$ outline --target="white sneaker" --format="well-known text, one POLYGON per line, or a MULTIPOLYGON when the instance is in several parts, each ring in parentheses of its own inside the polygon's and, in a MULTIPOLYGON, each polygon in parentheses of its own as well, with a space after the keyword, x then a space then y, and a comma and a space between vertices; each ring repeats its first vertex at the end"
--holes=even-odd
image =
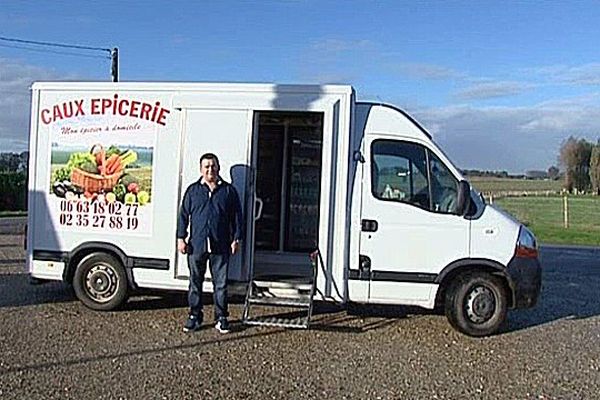
POLYGON ((219 332, 224 334, 230 332, 230 327, 228 322, 227 319, 219 319, 216 324, 215 327, 219 332))

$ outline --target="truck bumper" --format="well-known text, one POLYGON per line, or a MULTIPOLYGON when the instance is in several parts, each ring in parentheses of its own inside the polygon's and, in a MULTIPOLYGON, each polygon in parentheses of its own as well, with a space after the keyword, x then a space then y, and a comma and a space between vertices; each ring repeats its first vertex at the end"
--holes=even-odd
POLYGON ((509 263, 507 267, 507 271, 512 281, 513 287, 513 308, 530 308, 536 305, 541 289, 541 265, 538 258, 526 258, 514 257, 509 263))

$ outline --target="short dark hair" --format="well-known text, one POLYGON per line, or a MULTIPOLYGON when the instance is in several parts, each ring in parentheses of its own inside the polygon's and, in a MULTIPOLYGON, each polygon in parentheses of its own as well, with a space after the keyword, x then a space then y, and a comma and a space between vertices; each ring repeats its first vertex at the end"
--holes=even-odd
POLYGON ((220 166, 219 160, 217 156, 213 153, 206 153, 201 156, 199 161, 200 163, 201 164, 203 160, 214 160, 217 165, 220 166))

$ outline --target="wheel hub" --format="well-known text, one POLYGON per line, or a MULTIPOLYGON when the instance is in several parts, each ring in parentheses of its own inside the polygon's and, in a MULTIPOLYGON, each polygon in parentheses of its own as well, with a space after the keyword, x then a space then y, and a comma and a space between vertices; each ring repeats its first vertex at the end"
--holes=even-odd
POLYGON ((483 323, 489 320, 494 314, 496 307, 496 301, 493 293, 488 287, 478 286, 471 291, 467 297, 466 306, 467 315, 470 320, 475 323, 483 323))
POLYGON ((114 270, 109 266, 102 263, 91 268, 86 275, 86 280, 85 288, 91 298, 98 302, 104 303, 110 301, 116 293, 118 286, 118 277, 114 270))

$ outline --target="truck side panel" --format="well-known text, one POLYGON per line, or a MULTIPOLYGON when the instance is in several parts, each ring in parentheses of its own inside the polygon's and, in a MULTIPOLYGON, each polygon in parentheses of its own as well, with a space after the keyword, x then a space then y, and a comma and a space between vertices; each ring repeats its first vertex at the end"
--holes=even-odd
MULTIPOLYGON (((183 191, 194 178, 194 165, 205 148, 205 142, 199 135, 197 148, 182 147, 184 132, 188 132, 192 141, 199 130, 207 129, 216 135, 214 144, 205 150, 216 152, 221 158, 225 180, 232 180, 240 192, 246 190, 247 220, 251 226, 254 209, 252 180, 243 181, 251 172, 252 117, 256 111, 301 111, 324 112, 323 167, 319 237, 322 265, 319 276, 319 288, 324 297, 345 300, 344 276, 348 255, 347 179, 348 175, 350 115, 352 88, 345 86, 292 86, 240 84, 96 83, 35 83, 34 94, 39 93, 39 108, 32 107, 31 159, 33 163, 30 187, 30 255, 38 261, 31 263, 32 276, 58 280, 63 278, 62 262, 73 256, 73 250, 91 245, 117 249, 141 286, 170 289, 187 289, 183 262, 181 280, 175 267, 183 260, 177 257, 175 236, 177 212, 183 191), (75 179, 72 171, 63 171, 59 179, 55 172, 66 167, 72 155, 90 153, 97 143, 107 150, 112 146, 119 147, 122 154, 129 150, 137 153, 140 161, 124 170, 134 176, 143 169, 143 176, 137 176, 139 190, 147 192, 149 196, 121 198, 117 201, 111 196, 120 180, 100 190, 87 188, 81 193, 66 194, 75 179), (52 190, 56 182, 70 185, 68 189, 52 190), (121 205, 100 207, 99 195, 103 201, 121 205)), ((247 238, 245 257, 231 278, 242 279, 250 267, 251 238, 247 238)))

